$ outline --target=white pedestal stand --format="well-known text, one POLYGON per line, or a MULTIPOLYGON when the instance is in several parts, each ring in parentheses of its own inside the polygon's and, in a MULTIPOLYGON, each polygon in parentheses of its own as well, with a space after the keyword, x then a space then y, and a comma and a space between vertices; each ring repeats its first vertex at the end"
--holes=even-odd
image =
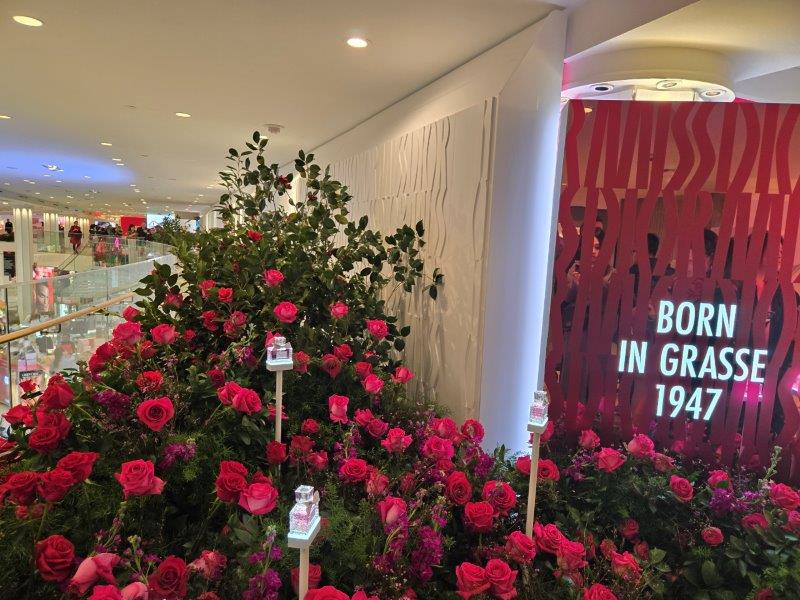
POLYGON ((538 474, 538 467, 540 448, 540 439, 548 424, 547 405, 549 405, 547 391, 536 391, 531 410, 531 416, 527 428, 531 434, 531 466, 530 470, 526 522, 526 534, 532 538, 533 531, 538 474))
POLYGON ((282 426, 282 416, 283 412, 282 407, 283 383, 282 385, 283 372, 293 368, 293 363, 292 359, 286 360, 273 360, 267 359, 266 364, 267 370, 276 373, 276 384, 275 395, 276 403, 275 426, 275 440, 281 442, 282 426))
POLYGON ((307 593, 309 584, 309 549, 320 529, 321 520, 318 516, 314 521, 308 533, 306 535, 290 532, 288 536, 288 547, 300 549, 299 579, 298 592, 298 596, 300 600, 304 599, 307 593))

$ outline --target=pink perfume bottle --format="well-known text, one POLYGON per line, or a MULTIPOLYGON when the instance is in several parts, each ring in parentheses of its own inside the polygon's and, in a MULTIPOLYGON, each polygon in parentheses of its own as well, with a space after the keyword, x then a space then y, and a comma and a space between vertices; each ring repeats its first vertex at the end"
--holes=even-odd
POLYGON ((548 395, 546 391, 541 390, 534 392, 534 397, 530 407, 530 413, 529 420, 531 424, 541 428, 546 425, 548 420, 548 403, 549 405, 548 395))
POLYGON ((306 535, 313 529, 315 522, 319 520, 319 495, 312 486, 306 485, 301 485, 295 491, 296 502, 290 512, 289 518, 290 522, 290 535, 306 535))

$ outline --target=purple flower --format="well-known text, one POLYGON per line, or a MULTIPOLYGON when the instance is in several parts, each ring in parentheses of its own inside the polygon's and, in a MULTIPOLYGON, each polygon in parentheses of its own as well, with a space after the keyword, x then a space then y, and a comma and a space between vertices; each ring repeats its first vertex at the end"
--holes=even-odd
POLYGON ((122 420, 128 416, 131 399, 130 396, 121 393, 111 389, 107 389, 92 396, 93 400, 105 408, 107 416, 112 421, 122 420))
POLYGON ((715 516, 723 516, 725 515, 734 509, 735 501, 735 497, 732 491, 726 488, 715 488, 712 493, 712 497, 709 502, 709 508, 715 516))

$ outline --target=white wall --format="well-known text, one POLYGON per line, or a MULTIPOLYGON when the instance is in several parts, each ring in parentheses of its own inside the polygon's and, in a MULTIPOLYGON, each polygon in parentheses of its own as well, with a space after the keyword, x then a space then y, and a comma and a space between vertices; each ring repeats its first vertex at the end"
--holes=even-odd
POLYGON ((333 174, 348 186, 354 197, 353 216, 370 215, 371 224, 386 233, 402 224, 424 219, 428 244, 424 257, 428 274, 437 266, 445 273, 445 283, 437 303, 415 296, 392 306, 413 329, 406 360, 424 384, 423 391, 449 407, 455 418, 481 417, 487 426, 487 441, 505 443, 518 450, 524 447, 527 408, 538 379, 538 355, 546 300, 544 280, 550 282, 547 229, 552 225, 553 185, 558 153, 558 112, 567 20, 558 11, 433 83, 313 151, 321 164, 331 164, 333 174))

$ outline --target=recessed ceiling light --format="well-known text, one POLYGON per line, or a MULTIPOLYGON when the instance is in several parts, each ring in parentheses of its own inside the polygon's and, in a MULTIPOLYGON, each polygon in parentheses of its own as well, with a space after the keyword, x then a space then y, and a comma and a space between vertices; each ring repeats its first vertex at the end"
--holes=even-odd
POLYGON ((4 205, 8 205, 8 202, 4 201, 1 203, 4 205))
POLYGON ((177 112, 176 111, 175 116, 182 118, 187 118, 191 117, 191 114, 182 112, 177 112))
POLYGON ((202 194, 198 194, 198 197, 204 197, 204 195, 202 194))
POLYGON ((35 192, 35 195, 40 195, 40 192, 35 192))
POLYGON ((109 147, 112 146, 112 143, 108 142, 100 142, 100 145, 103 146, 109 147))
POLYGON ((113 158, 110 160, 117 162, 121 161, 123 159, 119 158, 113 158))
POLYGON ((85 180, 86 179, 90 179, 92 177, 84 175, 85 180))
POLYGON ((6 120, 11 119, 11 116, 3 114, 0 114, 0 120, 6 120))
POLYGON ((17 15, 12 17, 15 22, 19 24, 31 27, 40 27, 43 25, 43 21, 29 16, 17 15))
POLYGON ((74 197, 70 195, 67 195, 68 200, 69 199, 71 199, 74 197))
POLYGON ((369 41, 363 38, 357 37, 351 37, 346 42, 348 46, 355 48, 364 48, 369 45, 369 41))
POLYGON ((165 198, 170 200, 173 198, 170 196, 168 196, 165 198))
POLYGON ((56 183, 62 183, 62 180, 56 180, 56 183))
POLYGON ((124 166, 124 163, 118 162, 114 164, 116 165, 114 166, 124 166))
POLYGON ((45 174, 42 176, 46 177, 50 177, 50 176, 49 174, 45 174))
POLYGON ((136 184, 129 184, 129 187, 136 187, 136 184))
POLYGON ((49 199, 54 199, 54 197, 53 196, 49 196, 49 199))
POLYGON ((4 182, 4 185, 10 185, 10 182, 4 182))

